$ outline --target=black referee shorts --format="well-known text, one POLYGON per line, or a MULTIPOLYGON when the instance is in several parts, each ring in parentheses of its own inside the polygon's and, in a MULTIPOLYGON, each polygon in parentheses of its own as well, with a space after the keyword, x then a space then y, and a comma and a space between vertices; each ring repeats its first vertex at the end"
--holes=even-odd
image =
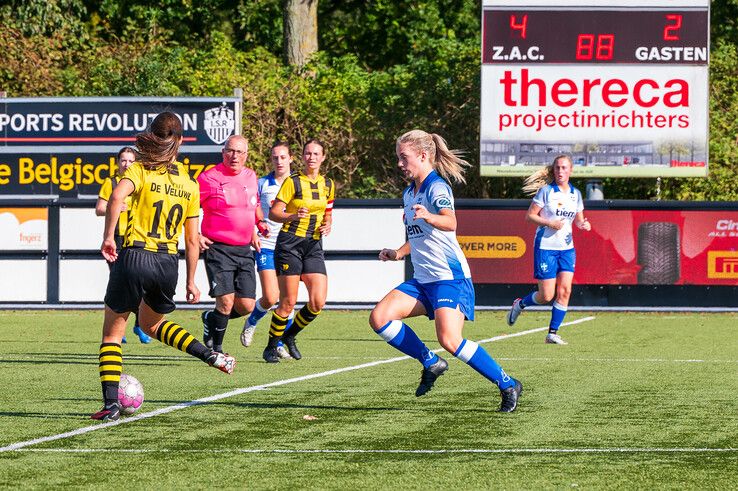
POLYGON ((153 252, 138 248, 123 248, 119 253, 117 260, 113 263, 105 296, 105 304, 117 313, 132 312, 138 312, 139 305, 142 299, 154 311, 161 314, 166 314, 174 311, 176 307, 173 299, 178 278, 178 255, 153 252))
POLYGON ((255 299, 256 285, 255 262, 253 252, 249 246, 236 246, 215 242, 204 253, 204 259, 206 271, 210 287, 209 296, 216 297, 228 294, 235 293, 237 297, 255 299))
POLYGON ((277 240, 274 254, 275 266, 277 274, 286 276, 313 273, 327 274, 325 264, 324 252, 322 248, 322 239, 299 237, 287 232, 280 231, 277 240))

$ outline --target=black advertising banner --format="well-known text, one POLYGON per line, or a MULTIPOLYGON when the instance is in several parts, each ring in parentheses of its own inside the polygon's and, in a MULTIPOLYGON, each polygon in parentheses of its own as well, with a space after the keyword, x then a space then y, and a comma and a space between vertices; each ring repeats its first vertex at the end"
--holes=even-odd
POLYGON ((0 99, 0 196, 26 197, 51 196, 73 197, 97 194, 104 179, 114 174, 116 170, 115 158, 121 147, 134 145, 136 134, 145 130, 158 113, 171 110, 181 118, 184 131, 184 140, 179 160, 189 167, 194 178, 207 166, 219 162, 222 145, 231 134, 240 134, 241 110, 241 97, 207 98, 133 98, 111 97, 107 98, 10 98, 0 99))
MULTIPOLYGON (((35 152, 13 153, 0 153, 0 197, 14 197, 43 198, 56 196, 65 197, 82 197, 97 195, 104 180, 116 173, 116 157, 118 149, 107 152, 83 152, 69 153, 55 152, 39 153, 35 152)), ((178 159, 187 166, 192 177, 196 178, 204 169, 221 162, 220 148, 202 153, 181 152, 178 159)))

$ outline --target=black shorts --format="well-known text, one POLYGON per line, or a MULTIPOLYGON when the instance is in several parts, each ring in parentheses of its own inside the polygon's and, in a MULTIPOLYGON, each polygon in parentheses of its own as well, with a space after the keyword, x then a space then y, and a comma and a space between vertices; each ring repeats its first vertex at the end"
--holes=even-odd
POLYGON ((298 275, 310 273, 315 273, 326 274, 324 252, 322 248, 322 239, 318 239, 299 237, 286 232, 280 231, 277 240, 274 254, 275 266, 278 275, 298 275))
POLYGON ((220 243, 213 243, 204 253, 204 259, 206 271, 210 287, 209 296, 217 297, 235 292, 237 297, 254 299, 256 295, 256 286, 255 263, 253 252, 249 246, 237 246, 220 243))
POLYGON ((166 314, 175 310, 174 296, 178 277, 178 255, 153 252, 138 248, 123 248, 119 254, 117 260, 113 263, 105 296, 105 304, 117 313, 132 312, 138 312, 139 305, 142 299, 154 311, 161 314, 166 314))

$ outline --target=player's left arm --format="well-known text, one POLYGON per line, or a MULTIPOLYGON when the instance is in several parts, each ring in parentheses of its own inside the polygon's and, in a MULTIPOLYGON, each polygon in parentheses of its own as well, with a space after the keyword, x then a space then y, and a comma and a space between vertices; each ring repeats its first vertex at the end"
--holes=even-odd
MULTIPOLYGON (((255 210, 255 220, 256 230, 255 234, 257 233, 264 237, 270 237, 269 227, 265 219, 260 200, 259 200, 257 194, 257 202, 255 210)), ((255 235, 257 241, 259 236, 255 235)))
POLYGON ((444 208, 439 210, 438 214, 431 213, 423 206, 418 204, 413 206, 415 212, 414 219, 423 219, 433 227, 442 231, 456 231, 457 223, 455 212, 449 208, 444 208))
POLYGON ((412 207, 415 211, 413 220, 422 219, 435 228, 443 231, 456 232, 457 222, 454 210, 453 196, 449 187, 445 185, 432 184, 428 201, 430 207, 433 211, 430 210, 423 205, 417 204, 412 207))
POLYGON ((199 302, 200 292, 195 283, 195 274, 200 253, 199 230, 199 216, 194 216, 186 219, 184 224, 186 271, 186 301, 191 304, 199 302))
POLYGON ((583 211, 579 211, 576 215, 574 223, 579 229, 587 231, 591 231, 591 225, 587 218, 584 218, 583 211))
POLYGON ((326 199, 326 205, 324 213, 323 221, 319 229, 322 236, 327 236, 331 232, 332 226, 332 214, 335 196, 335 185, 336 184, 332 183, 328 195, 326 199))

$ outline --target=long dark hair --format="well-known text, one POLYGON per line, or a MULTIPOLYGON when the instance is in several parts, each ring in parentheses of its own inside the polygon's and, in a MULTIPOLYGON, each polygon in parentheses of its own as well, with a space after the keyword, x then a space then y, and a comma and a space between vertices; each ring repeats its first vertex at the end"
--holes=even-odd
POLYGON ((183 132, 182 124, 178 116, 171 112, 162 112, 153 120, 148 131, 136 135, 136 144, 141 163, 148 169, 156 169, 164 167, 169 169, 171 164, 176 160, 183 132))
POLYGON ((326 155, 326 147, 323 141, 322 141, 317 138, 310 138, 305 142, 303 146, 302 153, 304 154, 306 147, 310 144, 316 144, 320 146, 324 155, 326 155))
POLYGON ((292 156, 292 152, 288 141, 281 140, 277 139, 272 145, 271 144, 270 151, 278 147, 285 147, 287 150, 290 157, 292 156))
POLYGON ((136 159, 138 159, 138 155, 137 151, 133 148, 129 146, 126 146, 122 148, 118 151, 117 158, 119 161, 121 157, 124 153, 129 153, 133 154, 136 159))

